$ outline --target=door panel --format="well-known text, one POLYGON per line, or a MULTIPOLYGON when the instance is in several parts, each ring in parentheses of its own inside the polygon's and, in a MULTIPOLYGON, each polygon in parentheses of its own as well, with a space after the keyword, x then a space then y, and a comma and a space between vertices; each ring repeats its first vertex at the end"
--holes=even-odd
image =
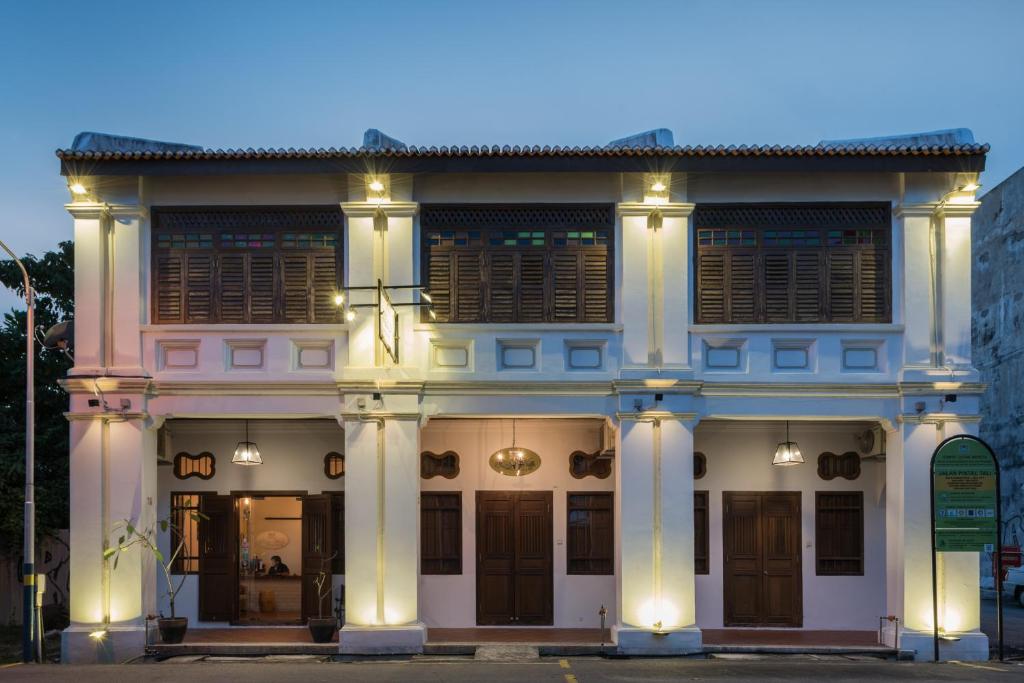
POLYGON ((723 548, 724 552, 724 622, 726 626, 779 626, 798 627, 802 625, 802 603, 800 494, 791 492, 773 493, 746 493, 724 492, 723 548))
POLYGON ((200 513, 206 517, 198 523, 199 553, 199 620, 204 621, 231 621, 237 619, 237 523, 234 499, 231 495, 202 494, 200 498, 200 513))
POLYGON ((477 623, 481 625, 541 625, 553 623, 552 592, 552 525, 550 492, 494 492, 478 491, 477 499, 477 623))
MULTIPOLYGON (((322 568, 328 573, 327 582, 331 582, 333 543, 334 536, 332 528, 331 495, 313 495, 302 497, 302 519, 301 526, 302 548, 302 621, 319 616, 321 607, 317 589, 315 582, 322 568)), ((324 598, 322 608, 324 618, 332 615, 333 602, 330 595, 324 598)), ((329 585, 325 585, 325 589, 329 589, 329 585)))

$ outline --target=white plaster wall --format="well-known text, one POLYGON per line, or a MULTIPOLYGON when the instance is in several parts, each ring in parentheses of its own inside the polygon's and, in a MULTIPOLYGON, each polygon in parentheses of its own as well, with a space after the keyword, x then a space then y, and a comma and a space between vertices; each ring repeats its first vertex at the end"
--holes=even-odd
POLYGON ((593 477, 577 480, 569 474, 569 455, 576 450, 592 452, 600 447, 602 420, 518 420, 516 428, 516 444, 536 451, 543 458, 540 470, 521 478, 505 476, 490 469, 486 461, 494 451, 512 444, 512 420, 453 420, 435 419, 421 433, 421 449, 440 453, 452 449, 460 455, 460 474, 451 480, 440 477, 421 479, 421 491, 462 491, 463 565, 462 575, 420 575, 420 619, 429 627, 472 627, 476 625, 476 525, 475 494, 476 490, 553 491, 553 536, 554 626, 566 628, 595 628, 600 626, 598 611, 602 604, 609 610, 607 621, 609 625, 615 622, 615 575, 592 576, 566 575, 566 491, 614 491, 614 478, 600 479, 593 477))
MULTIPOLYGON (((158 517, 165 520, 170 514, 170 497, 172 492, 214 492, 224 495, 232 492, 277 491, 317 493, 343 491, 345 479, 329 480, 323 472, 323 456, 329 451, 344 452, 344 432, 335 420, 251 420, 249 424, 250 439, 258 444, 264 462, 262 466, 246 467, 231 464, 231 458, 238 441, 243 440, 244 424, 241 420, 189 420, 169 420, 165 423, 170 435, 166 453, 169 460, 182 451, 194 454, 210 450, 216 457, 216 475, 207 481, 196 478, 181 480, 174 477, 171 466, 159 466, 158 471, 158 517)), ((220 625, 213 622, 201 623, 198 619, 198 576, 188 576, 176 601, 176 614, 189 617, 190 624, 201 627, 220 625)), ((162 574, 157 576, 158 609, 169 615, 162 574)), ((162 552, 169 552, 168 534, 161 534, 159 539, 162 552)), ((297 551, 301 540, 297 531, 289 537, 297 551)), ((297 571, 298 563, 286 561, 291 569, 297 571)), ((269 553, 259 552, 269 562, 269 553)))
POLYGON ((870 426, 862 423, 791 423, 791 438, 798 443, 806 461, 804 465, 777 468, 771 464, 777 442, 784 440, 784 423, 728 422, 703 422, 696 429, 694 450, 702 452, 707 456, 707 474, 694 482, 695 491, 709 490, 710 517, 710 574, 696 576, 697 625, 702 628, 723 628, 723 491, 801 491, 802 531, 803 629, 830 629, 873 630, 878 628, 878 617, 886 613, 885 479, 884 462, 864 460, 860 477, 852 482, 840 477, 827 482, 817 476, 817 456, 826 451, 841 453, 855 449, 853 434, 870 426), (815 555, 815 491, 864 491, 865 564, 863 576, 816 576, 815 555))

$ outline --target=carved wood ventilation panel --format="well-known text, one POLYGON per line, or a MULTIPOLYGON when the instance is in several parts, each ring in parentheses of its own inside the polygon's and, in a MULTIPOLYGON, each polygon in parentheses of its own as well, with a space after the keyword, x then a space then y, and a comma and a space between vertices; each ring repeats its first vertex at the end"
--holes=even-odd
POLYGON ((453 451, 446 451, 439 454, 427 451, 421 453, 421 478, 428 479, 439 476, 449 479, 453 479, 458 475, 460 470, 459 463, 459 455, 453 451))
POLYGON ((345 460, 344 455, 334 451, 327 453, 324 457, 324 472, 327 478, 334 480, 343 477, 345 473, 345 460))
POLYGON ((215 474, 215 456, 209 452, 203 452, 195 455, 184 452, 180 452, 174 457, 173 466, 173 472, 175 477, 183 480, 193 477, 205 480, 211 479, 215 474))
POLYGON ((577 479, 582 479, 589 476, 604 479, 610 476, 612 472, 613 457, 599 450, 589 454, 582 451, 574 451, 569 458, 569 469, 572 476, 577 479))
POLYGON ((855 452, 846 452, 840 455, 829 452, 825 452, 818 456, 818 476, 825 481, 841 477, 848 480, 856 480, 861 474, 861 457, 855 452))
POLYGON ((694 452, 693 457, 693 462, 694 468, 693 473, 694 479, 701 479, 707 474, 707 463, 705 454, 701 452, 694 452))

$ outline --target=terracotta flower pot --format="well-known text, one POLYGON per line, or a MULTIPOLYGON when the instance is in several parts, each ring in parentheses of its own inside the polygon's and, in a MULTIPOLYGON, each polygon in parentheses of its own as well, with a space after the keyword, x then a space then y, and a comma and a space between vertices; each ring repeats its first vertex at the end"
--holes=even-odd
POLYGON ((308 625, 312 638, 315 643, 326 643, 330 642, 336 629, 336 620, 331 616, 326 618, 308 618, 308 625))
POLYGON ((187 617, 178 617, 176 618, 161 618, 157 620, 158 627, 162 642, 166 644, 178 644, 182 642, 186 634, 188 623, 187 617))

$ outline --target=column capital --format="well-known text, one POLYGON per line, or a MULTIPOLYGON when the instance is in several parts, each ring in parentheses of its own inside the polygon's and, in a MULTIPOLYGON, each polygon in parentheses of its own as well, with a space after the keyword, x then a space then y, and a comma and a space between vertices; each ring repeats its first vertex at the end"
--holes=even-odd
POLYGON ((341 411, 339 422, 367 423, 371 422, 390 421, 419 421, 421 417, 420 412, 389 412, 385 411, 375 412, 359 412, 341 411))
POLYGON ((76 219, 98 219, 103 217, 108 214, 109 206, 103 202, 74 202, 65 204, 65 209, 76 219))
POLYGON ((694 210, 696 204, 675 202, 670 203, 619 202, 616 206, 616 211, 619 216, 651 216, 655 214, 659 214, 664 217, 688 217, 694 210))
POLYGON ((964 217, 968 218, 972 216, 975 211, 981 206, 980 202, 974 201, 969 202, 945 203, 939 206, 936 210, 936 215, 940 217, 964 217))
POLYGON ((148 208, 142 205, 120 204, 107 204, 107 212, 111 217, 118 218, 135 218, 144 219, 148 218, 149 212, 148 208))
POLYGON ((894 207, 893 214, 896 218, 904 217, 941 217, 945 216, 954 217, 970 217, 980 206, 980 202, 972 201, 968 202, 932 202, 908 204, 899 204, 894 207))
POLYGON ((620 422, 626 421, 635 422, 658 422, 672 420, 676 420, 682 422, 691 422, 695 425, 699 420, 698 413, 650 410, 637 412, 619 411, 615 415, 620 422))
POLYGON ((368 201, 357 201, 355 202, 342 202, 340 206, 344 214, 349 217, 372 217, 381 213, 388 218, 405 217, 410 217, 418 214, 419 203, 407 201, 380 202, 368 201))

